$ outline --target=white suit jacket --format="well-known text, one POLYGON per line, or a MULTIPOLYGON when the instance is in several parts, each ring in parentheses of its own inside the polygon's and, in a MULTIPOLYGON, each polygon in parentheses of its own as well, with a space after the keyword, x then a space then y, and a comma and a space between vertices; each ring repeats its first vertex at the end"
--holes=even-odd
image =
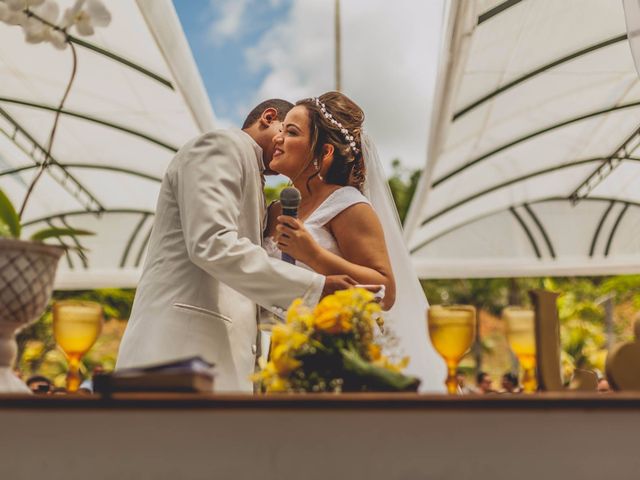
POLYGON ((135 367, 197 355, 216 364, 215 390, 220 391, 251 391, 257 344, 257 304, 281 313, 297 297, 306 296, 317 302, 324 284, 323 276, 269 257, 261 247, 265 206, 262 182, 262 150, 249 135, 240 130, 218 130, 196 138, 183 147, 171 162, 164 176, 157 205, 155 220, 141 279, 138 286, 130 318, 120 346, 117 368, 135 367))

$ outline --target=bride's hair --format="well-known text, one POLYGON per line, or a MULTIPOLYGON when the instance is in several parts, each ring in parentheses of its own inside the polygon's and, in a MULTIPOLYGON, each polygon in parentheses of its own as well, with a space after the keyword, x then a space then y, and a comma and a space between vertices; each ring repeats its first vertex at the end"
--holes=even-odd
MULTIPOLYGON (((358 105, 345 95, 339 92, 332 91, 315 98, 311 98, 300 100, 295 104, 306 107, 309 114, 310 124, 311 155, 321 163, 323 154, 323 145, 330 144, 334 146, 333 162, 323 180, 327 183, 345 186, 352 186, 362 191, 366 173, 362 154, 361 139, 364 112, 358 105)), ((309 180, 320 173, 318 172, 311 176, 309 180)))

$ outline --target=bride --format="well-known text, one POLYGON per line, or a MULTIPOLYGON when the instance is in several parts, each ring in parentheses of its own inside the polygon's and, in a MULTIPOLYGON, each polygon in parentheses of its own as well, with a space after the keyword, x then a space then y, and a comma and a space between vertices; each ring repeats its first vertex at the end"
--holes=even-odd
POLYGON ((383 285, 386 291, 381 305, 387 311, 386 324, 397 339, 396 353, 411 357, 406 373, 420 377, 422 391, 441 391, 445 372, 443 363, 430 345, 425 324, 426 298, 411 265, 409 255, 403 241, 397 212, 374 145, 362 129, 364 114, 361 108, 345 95, 338 92, 329 92, 318 97, 301 100, 287 114, 280 133, 274 137, 274 154, 268 168, 290 178, 294 186, 300 191, 302 199, 298 211, 298 220, 282 215, 278 201, 269 207, 269 217, 265 233, 265 247, 270 255, 279 258, 284 252, 296 259, 296 263, 325 275, 346 274, 361 284, 383 285))

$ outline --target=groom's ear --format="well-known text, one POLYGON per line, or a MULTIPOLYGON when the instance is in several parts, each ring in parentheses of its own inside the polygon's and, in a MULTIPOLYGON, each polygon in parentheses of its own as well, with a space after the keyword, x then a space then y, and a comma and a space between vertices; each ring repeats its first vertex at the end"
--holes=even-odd
POLYGON ((259 120, 261 126, 267 128, 274 122, 278 120, 278 113, 276 109, 271 107, 264 110, 259 120))

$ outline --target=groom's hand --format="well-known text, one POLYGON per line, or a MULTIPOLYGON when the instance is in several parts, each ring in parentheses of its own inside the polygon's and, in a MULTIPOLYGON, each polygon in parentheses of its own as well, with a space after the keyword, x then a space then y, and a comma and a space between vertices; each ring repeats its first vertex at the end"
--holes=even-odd
POLYGON ((326 277, 324 287, 322 292, 322 296, 330 295, 339 290, 343 290, 351 288, 355 286, 357 282, 348 275, 330 275, 326 277))

